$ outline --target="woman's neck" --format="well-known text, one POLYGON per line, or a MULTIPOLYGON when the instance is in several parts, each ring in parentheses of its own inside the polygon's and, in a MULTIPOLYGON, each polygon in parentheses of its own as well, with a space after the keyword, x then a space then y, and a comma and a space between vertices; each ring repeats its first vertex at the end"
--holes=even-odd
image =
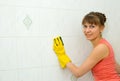
POLYGON ((99 42, 102 38, 103 37, 100 37, 96 38, 92 40, 91 41, 92 44, 95 48, 97 46, 99 42))

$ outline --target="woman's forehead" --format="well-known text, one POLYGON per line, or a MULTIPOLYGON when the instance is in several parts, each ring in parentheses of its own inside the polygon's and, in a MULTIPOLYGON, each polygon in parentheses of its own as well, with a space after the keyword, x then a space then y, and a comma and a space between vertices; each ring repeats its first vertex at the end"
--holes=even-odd
POLYGON ((95 25, 97 24, 91 23, 85 22, 87 23, 82 24, 85 25, 95 25))

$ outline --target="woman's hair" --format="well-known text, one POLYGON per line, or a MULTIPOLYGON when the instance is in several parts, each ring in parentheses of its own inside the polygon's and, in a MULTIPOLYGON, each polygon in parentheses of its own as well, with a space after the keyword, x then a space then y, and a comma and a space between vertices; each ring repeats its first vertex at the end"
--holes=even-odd
POLYGON ((83 19, 82 24, 83 25, 86 23, 93 24, 97 25, 104 26, 105 21, 106 23, 106 18, 105 14, 98 12, 91 12, 86 15, 85 16, 83 19))

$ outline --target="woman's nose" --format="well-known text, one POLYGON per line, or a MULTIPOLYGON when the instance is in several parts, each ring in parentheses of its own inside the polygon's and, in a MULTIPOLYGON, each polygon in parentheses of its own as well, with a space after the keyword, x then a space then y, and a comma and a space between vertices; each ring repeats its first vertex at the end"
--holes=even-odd
POLYGON ((90 32, 90 28, 88 26, 85 30, 85 32, 90 32))

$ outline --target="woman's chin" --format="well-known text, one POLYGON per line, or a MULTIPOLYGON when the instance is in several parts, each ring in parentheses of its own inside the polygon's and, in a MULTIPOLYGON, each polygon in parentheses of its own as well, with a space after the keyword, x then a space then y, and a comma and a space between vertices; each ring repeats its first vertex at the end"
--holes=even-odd
POLYGON ((86 39, 91 41, 92 40, 94 39, 90 38, 86 38, 86 39))

